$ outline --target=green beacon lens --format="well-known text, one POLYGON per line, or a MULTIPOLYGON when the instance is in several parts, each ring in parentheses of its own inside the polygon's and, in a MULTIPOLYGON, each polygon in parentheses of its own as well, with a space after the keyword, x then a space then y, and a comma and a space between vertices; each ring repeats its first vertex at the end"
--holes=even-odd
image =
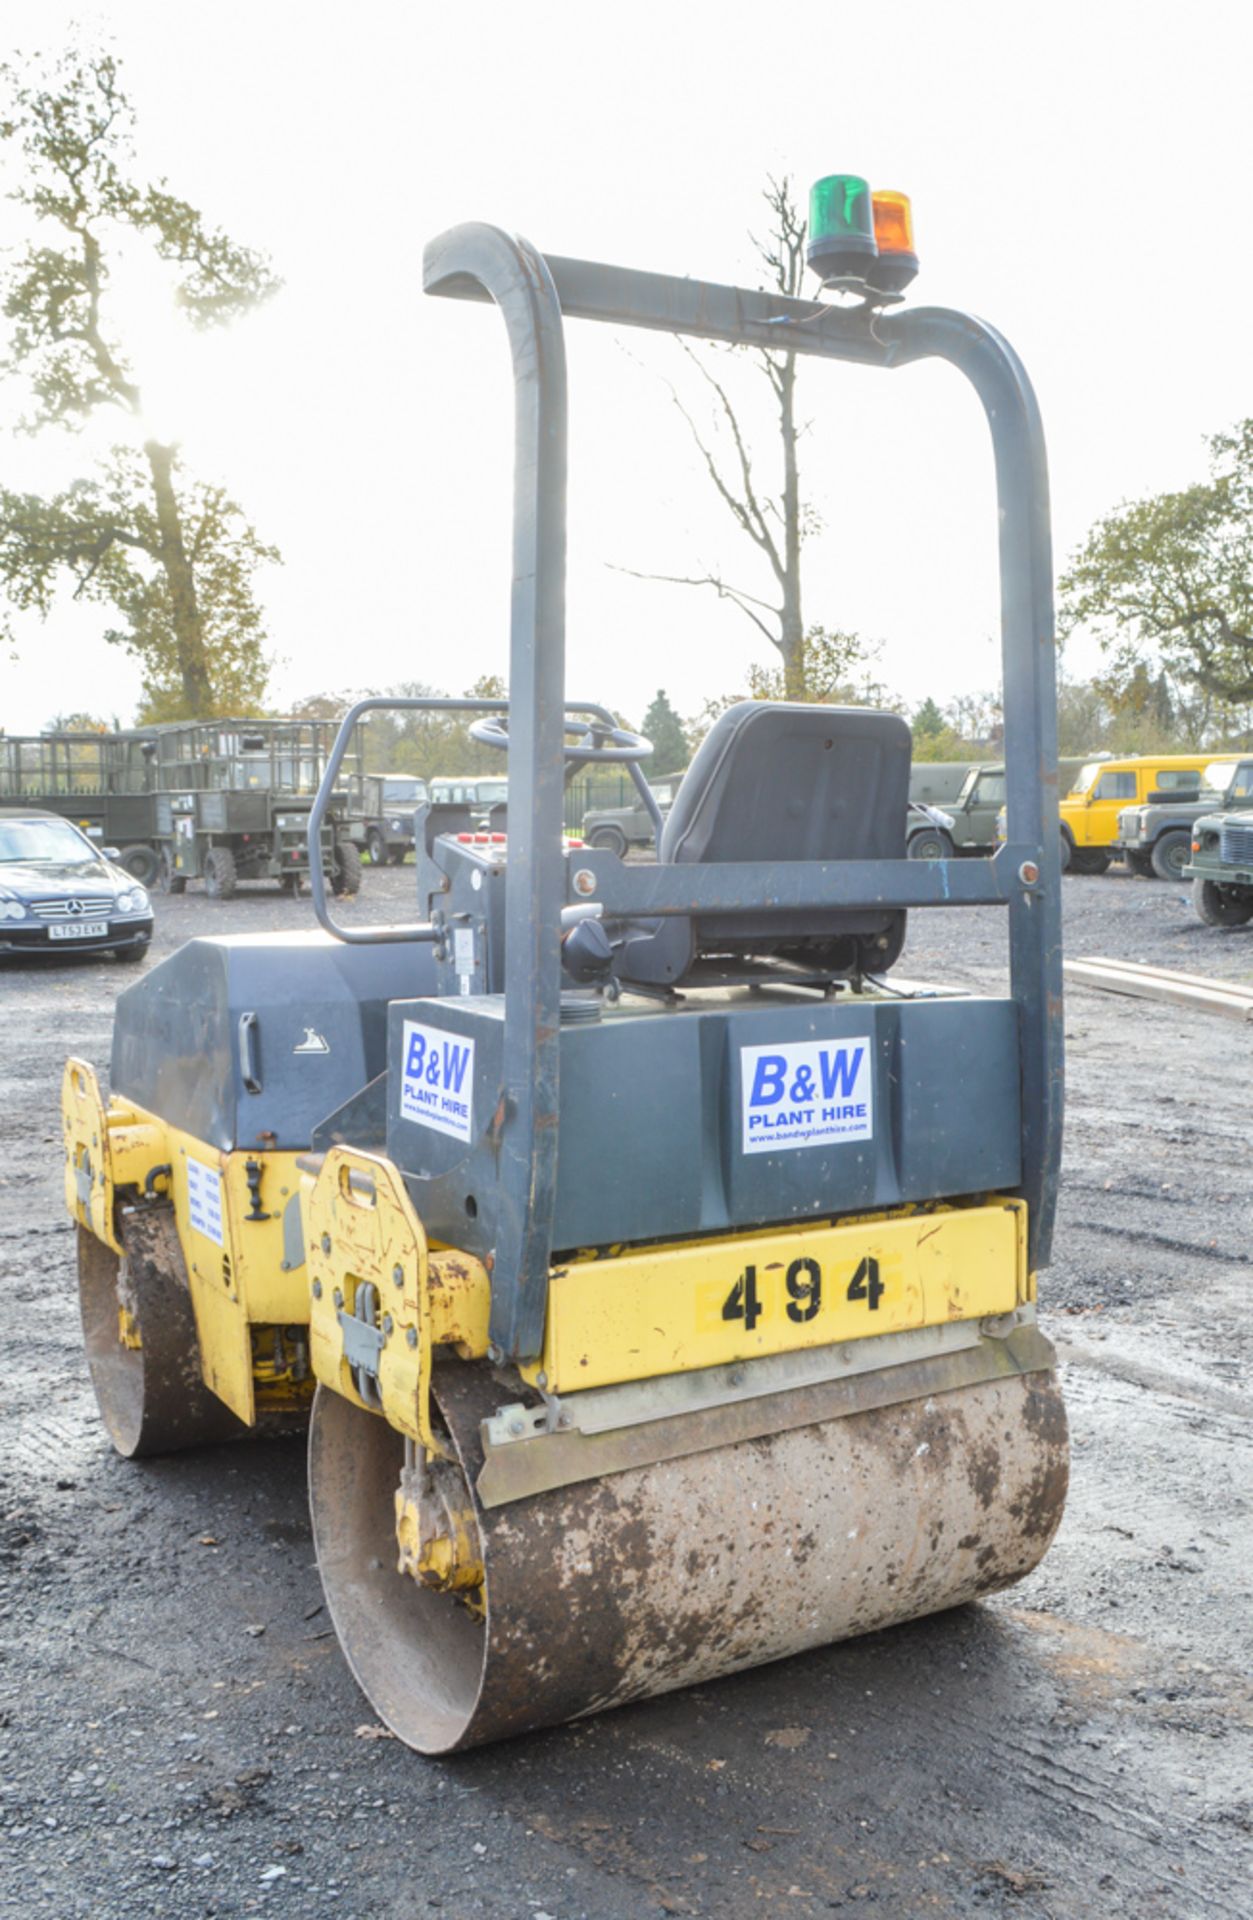
POLYGON ((868 183, 857 175, 834 174, 820 179, 811 187, 807 255, 808 264, 825 283, 848 278, 863 280, 877 256, 871 195, 868 183))

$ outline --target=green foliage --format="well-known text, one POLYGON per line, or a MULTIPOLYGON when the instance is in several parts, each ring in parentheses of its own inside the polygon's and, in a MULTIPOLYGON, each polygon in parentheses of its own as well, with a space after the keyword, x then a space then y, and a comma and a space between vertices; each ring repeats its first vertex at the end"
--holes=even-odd
POLYGON ((932 697, 924 699, 912 715, 911 726, 913 738, 912 758, 916 762, 931 763, 980 759, 999 753, 1002 730, 999 695, 989 693, 958 696, 943 710, 932 697))
POLYGON ((755 664, 749 667, 746 687, 734 692, 711 697, 686 728, 693 750, 719 715, 731 706, 745 699, 776 701, 795 699, 808 703, 898 708, 900 703, 884 683, 873 676, 872 669, 882 649, 879 643, 865 643, 858 634, 813 626, 806 632, 798 659, 802 692, 788 693, 785 665, 764 668, 755 664))
POLYGON ((84 711, 73 711, 52 715, 44 722, 42 731, 52 733, 83 733, 110 734, 121 730, 121 722, 116 714, 107 719, 84 711))
POLYGON ((1061 630, 1064 636, 1084 627, 1095 634, 1111 662, 1106 681, 1116 687, 1130 683, 1138 665, 1163 668, 1172 679, 1230 704, 1253 701, 1253 419, 1247 419, 1230 432, 1209 438, 1210 478, 1185 489, 1126 504, 1097 522, 1060 580, 1061 630))
POLYGON ((911 719, 913 742, 913 756, 914 761, 937 762, 963 758, 962 742, 956 729, 948 722, 936 701, 928 695, 917 707, 911 719))
POLYGON ((936 763, 975 758, 970 742, 966 741, 955 728, 942 724, 938 731, 927 731, 919 735, 915 726, 913 740, 912 759, 916 762, 936 763))
MULTIPOLYGON (((93 479, 76 481, 58 495, 16 495, 0 487, 0 573, 12 605, 48 617, 65 575, 75 580, 75 598, 105 606, 122 617, 103 637, 137 656, 143 671, 139 724, 186 717, 179 645, 168 573, 160 566, 161 538, 151 486, 146 483, 142 454, 118 447, 93 479)), ((259 712, 267 676, 262 619, 249 585, 256 565, 279 559, 276 549, 262 545, 236 503, 221 488, 196 481, 184 483, 176 457, 171 463, 184 542, 194 575, 201 634, 211 661, 211 698, 204 715, 259 712)))
POLYGON ((659 689, 643 718, 640 730, 653 744, 654 754, 641 764, 646 775, 657 775, 680 771, 687 765, 689 750, 683 724, 664 690, 659 689))
POLYGON ((202 329, 227 323, 269 298, 279 286, 265 258, 206 225, 199 211, 171 193, 166 182, 140 183, 130 173, 132 115, 112 55, 68 53, 39 73, 28 64, 0 66, 0 140, 14 163, 10 198, 28 210, 32 237, 13 250, 0 273, 0 309, 9 328, 2 373, 22 378, 34 404, 21 426, 32 434, 54 426, 74 432, 107 407, 130 424, 130 437, 97 469, 44 496, 0 488, 0 588, 13 609, 48 616, 61 590, 112 607, 122 619, 103 636, 137 655, 143 663, 143 720, 257 710, 267 681, 264 628, 251 583, 257 565, 278 560, 277 550, 263 544, 223 488, 185 477, 176 448, 142 436, 142 394, 135 369, 110 317, 110 262, 136 235, 171 267, 175 300, 192 325, 202 329))
MULTIPOLYGON (((384 711, 368 717, 365 726, 365 770, 372 773, 408 773, 427 778, 461 775, 504 775, 507 771, 505 755, 470 739, 468 729, 476 715, 465 712, 404 713, 384 711)), ((291 708, 295 717, 340 718, 356 700, 367 696, 417 698, 448 697, 443 690, 416 680, 383 688, 308 695, 291 708)), ((465 697, 506 699, 504 683, 496 676, 483 676, 466 690, 465 697)))

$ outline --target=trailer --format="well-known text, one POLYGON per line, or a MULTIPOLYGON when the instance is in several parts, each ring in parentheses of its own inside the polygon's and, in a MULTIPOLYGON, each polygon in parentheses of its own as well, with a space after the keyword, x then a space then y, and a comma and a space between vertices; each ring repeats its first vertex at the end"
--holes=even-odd
MULTIPOLYGON (((335 734, 335 723, 321 720, 248 718, 179 723, 157 730, 155 755, 157 884, 165 893, 180 894, 191 881, 202 880, 211 898, 230 898, 242 881, 270 880, 297 895, 307 883, 309 869, 307 839, 309 815, 335 734)), ((361 861, 353 830, 362 819, 360 745, 354 740, 322 827, 327 867, 336 894, 355 894, 361 884, 361 861)))

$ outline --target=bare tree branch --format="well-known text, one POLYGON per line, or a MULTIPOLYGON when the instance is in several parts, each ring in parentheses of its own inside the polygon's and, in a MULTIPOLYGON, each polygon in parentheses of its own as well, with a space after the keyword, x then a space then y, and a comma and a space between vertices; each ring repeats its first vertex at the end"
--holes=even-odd
POLYGON ((752 608, 757 607, 779 618, 782 610, 770 603, 731 585, 716 575, 682 576, 644 571, 610 563, 610 569, 640 580, 697 587, 708 586, 720 597, 728 600, 746 614, 775 647, 779 644, 777 636, 752 608))

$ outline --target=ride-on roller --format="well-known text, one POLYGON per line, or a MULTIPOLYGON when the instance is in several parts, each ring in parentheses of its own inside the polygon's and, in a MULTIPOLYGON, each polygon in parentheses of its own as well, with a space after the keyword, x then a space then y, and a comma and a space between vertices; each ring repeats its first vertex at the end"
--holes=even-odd
POLYGON ((898 305, 913 253, 897 196, 877 228, 863 182, 816 189, 809 250, 833 297, 808 301, 554 258, 490 226, 460 226, 426 248, 427 293, 497 303, 513 353, 517 435, 508 703, 363 701, 347 716, 309 825, 317 934, 194 940, 119 998, 109 1107, 81 1061, 66 1071, 67 1202, 79 1222, 84 1318, 93 1376, 114 1441, 128 1453, 214 1440, 308 1405, 312 1525, 330 1611, 349 1663, 380 1717, 414 1748, 437 1753, 589 1713, 947 1607, 1009 1585, 1037 1565, 1059 1524, 1068 1474, 1065 1420, 1050 1347, 1035 1323, 1036 1273, 1048 1263, 1061 1133, 1062 1053, 1052 622, 1046 464, 1036 404, 1022 367, 995 331, 962 313, 898 305), (652 805, 639 763, 649 744, 564 692, 566 317, 896 369, 938 356, 966 373, 984 404, 997 463, 1009 839, 991 859, 909 862, 904 842, 911 737, 900 718, 871 710, 743 702, 714 723, 677 790, 651 865, 562 844, 563 780, 590 762, 619 761, 652 805), (340 928, 327 898, 319 828, 355 723, 383 704, 465 708, 473 735, 508 751, 508 838, 438 804, 417 818, 418 917, 406 927, 340 928), (1011 987, 1004 997, 892 982, 910 908, 980 905, 1008 912, 1011 987))

